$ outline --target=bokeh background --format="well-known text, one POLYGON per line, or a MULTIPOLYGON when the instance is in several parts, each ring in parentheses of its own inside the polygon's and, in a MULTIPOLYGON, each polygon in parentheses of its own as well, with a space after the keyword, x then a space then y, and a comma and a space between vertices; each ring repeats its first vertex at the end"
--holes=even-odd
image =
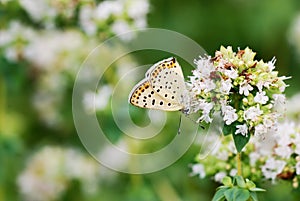
MULTIPOLYGON (((275 56, 277 60, 276 66, 281 75, 293 76, 288 82, 287 97, 295 96, 300 91, 300 2, 296 0, 226 0, 222 1, 212 0, 192 0, 186 1, 172 0, 131 0, 103 1, 81 0, 1 0, 0 5, 0 200, 28 200, 32 201, 63 200, 85 200, 89 201, 100 200, 149 201, 181 201, 211 200, 218 184, 211 179, 200 179, 196 176, 190 176, 191 170, 190 166, 199 150, 199 145, 193 145, 183 157, 171 166, 158 172, 144 175, 134 175, 115 172, 98 164, 86 151, 77 136, 72 117, 72 89, 78 69, 91 50, 110 37, 137 28, 153 27, 174 30, 189 37, 197 42, 211 55, 222 45, 231 45, 235 49, 249 47, 257 52, 257 59, 271 60, 275 56)), ((149 64, 170 56, 167 52, 145 50, 133 53, 117 61, 107 70, 96 91, 87 92, 82 102, 89 113, 96 109, 98 119, 106 130, 109 139, 118 146, 141 153, 151 152, 164 146, 177 132, 178 118, 170 116, 165 127, 157 139, 148 143, 136 144, 128 143, 114 122, 111 112, 110 99, 113 90, 118 81, 128 70, 140 65, 149 64), (91 105, 95 96, 97 101, 95 108, 91 105)), ((260 200, 299 200, 300 190, 292 187, 290 183, 282 181, 275 185, 263 180, 259 186, 269 189, 266 193, 259 194, 260 200)), ((130 107, 131 117, 138 125, 147 125, 149 121, 145 111, 130 107)), ((107 46, 107 58, 114 52, 123 47, 107 46)), ((185 76, 189 75, 191 67, 183 63, 185 76)), ((300 110, 296 100, 290 107, 300 110)), ((127 166, 130 162, 119 158, 120 162, 127 166)), ((133 36, 121 39, 130 43, 133 36)), ((91 72, 85 76, 89 79, 95 75, 91 72)), ((104 149, 102 154, 109 154, 109 150, 104 149)), ((96 66, 99 60, 90 61, 96 66)))

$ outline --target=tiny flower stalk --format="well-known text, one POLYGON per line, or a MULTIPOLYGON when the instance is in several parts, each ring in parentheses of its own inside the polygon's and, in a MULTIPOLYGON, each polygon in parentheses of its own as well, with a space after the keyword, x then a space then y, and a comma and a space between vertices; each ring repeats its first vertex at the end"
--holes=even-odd
POLYGON ((242 176, 242 163, 241 156, 241 152, 238 152, 236 156, 237 164, 237 175, 242 176))

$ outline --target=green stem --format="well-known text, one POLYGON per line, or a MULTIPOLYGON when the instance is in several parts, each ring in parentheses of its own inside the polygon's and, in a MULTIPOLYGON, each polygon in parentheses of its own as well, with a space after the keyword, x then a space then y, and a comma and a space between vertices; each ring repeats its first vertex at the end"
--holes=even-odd
POLYGON ((238 152, 236 156, 237 164, 237 174, 238 176, 242 176, 242 165, 241 156, 241 152, 238 152))
POLYGON ((5 119, 5 107, 6 101, 5 103, 6 97, 5 86, 5 82, 2 76, 0 76, 0 135, 3 131, 4 133, 5 119))

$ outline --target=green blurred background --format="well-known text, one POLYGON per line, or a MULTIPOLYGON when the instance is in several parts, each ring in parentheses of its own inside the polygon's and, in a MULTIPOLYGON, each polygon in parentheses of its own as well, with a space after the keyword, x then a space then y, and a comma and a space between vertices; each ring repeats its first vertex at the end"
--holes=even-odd
MULTIPOLYGON (((16 59, 10 60, 7 56, 7 48, 13 46, 21 49, 27 44, 19 41, 1 46, 0 59, 0 200, 31 200, 26 193, 32 191, 38 193, 40 189, 21 190, 20 177, 31 164, 35 164, 31 159, 45 147, 58 147, 63 150, 70 148, 77 150, 83 158, 90 158, 81 143, 77 135, 73 124, 71 106, 72 88, 77 68, 91 49, 104 40, 115 33, 108 31, 110 24, 109 19, 106 24, 99 24, 98 34, 92 36, 97 42, 85 43, 88 39, 83 39, 82 45, 90 46, 82 51, 72 65, 76 66, 73 71, 64 67, 65 63, 61 63, 56 67, 45 69, 38 68, 34 60, 24 59, 22 55, 16 59), (54 73, 61 76, 59 82, 63 87, 54 88, 47 85, 46 77, 54 73), (49 99, 45 94, 58 97, 47 107, 49 99), (38 103, 34 97, 40 93, 44 94, 38 103), (55 120, 59 119, 58 123, 47 116, 53 113, 55 120)), ((171 0, 150 0, 150 10, 147 16, 147 27, 152 27, 168 29, 184 34, 197 42, 211 55, 222 45, 244 48, 248 46, 257 52, 257 59, 271 60, 275 56, 277 60, 276 66, 281 75, 293 76, 287 83, 291 85, 287 90, 287 95, 292 96, 300 90, 299 82, 300 78, 300 30, 300 23, 295 22, 300 15, 300 2, 296 0, 254 0, 250 1, 240 0, 191 0, 187 1, 171 0)), ((64 190, 55 197, 42 198, 39 200, 84 200, 163 201, 181 201, 211 200, 218 184, 209 179, 200 179, 196 176, 190 177, 190 165, 199 150, 199 145, 193 145, 183 157, 174 164, 167 168, 158 172, 144 175, 132 175, 121 173, 117 173, 103 167, 99 168, 100 174, 96 171, 94 176, 97 181, 92 185, 95 189, 91 194, 83 190, 85 176, 79 177, 72 176, 68 177, 60 173, 58 180, 63 181, 64 190)), ((80 30, 84 37, 89 38, 77 22, 78 14, 70 18, 56 17, 54 28, 45 28, 42 20, 34 20, 18 5, 18 1, 9 1, 0 4, 0 29, 5 31, 12 20, 18 20, 28 26, 42 34, 43 31, 56 30, 63 32, 70 30, 80 30)), ((260 200, 295 200, 299 200, 300 194, 299 188, 294 190, 289 182, 280 182, 274 185, 267 181, 263 181, 259 186, 267 189, 266 193, 259 194, 260 200)), ((123 137, 116 127, 109 106, 97 111, 98 118, 104 120, 106 129, 110 131, 111 139, 117 143, 123 137)), ((153 63, 165 57, 158 51, 141 51, 131 55, 130 60, 137 64, 144 64, 153 63)), ((178 124, 178 118, 171 118, 161 134, 162 141, 166 141, 177 131, 169 125, 178 124)), ((116 84, 118 69, 125 64, 121 61, 107 73, 107 79, 104 83, 116 84)), ((145 112, 138 110, 132 109, 137 123, 143 124, 145 112)), ((46 169, 53 167, 40 162, 41 167, 34 171, 38 175, 42 175, 46 169)), ((61 1, 67 7, 77 1, 61 1)), ((147 144, 145 149, 149 150, 158 144, 147 144)), ((35 182, 27 178, 26 183, 35 182)), ((74 8, 74 13, 78 12, 78 8, 74 8)), ((103 1, 95 1, 95 5, 103 1)), ((69 56, 77 53, 71 52, 69 56)))

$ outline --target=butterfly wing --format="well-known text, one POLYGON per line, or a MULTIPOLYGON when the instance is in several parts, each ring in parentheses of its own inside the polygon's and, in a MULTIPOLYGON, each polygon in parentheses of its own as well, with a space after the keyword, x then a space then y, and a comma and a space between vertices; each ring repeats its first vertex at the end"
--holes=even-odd
MULTIPOLYGON (((157 94, 163 98, 174 104, 181 105, 183 104, 182 98, 183 100, 183 95, 186 89, 183 75, 182 70, 179 64, 174 57, 173 57, 166 59, 154 65, 147 71, 146 76, 147 77, 148 76, 152 87, 157 94)), ((181 109, 184 107, 182 105, 181 109)))
POLYGON ((162 97, 158 94, 155 91, 152 87, 148 79, 149 78, 146 78, 140 82, 135 86, 131 92, 129 97, 129 101, 132 105, 137 106, 142 108, 155 109, 167 111, 177 111, 183 108, 182 107, 181 105, 171 101, 162 97))

